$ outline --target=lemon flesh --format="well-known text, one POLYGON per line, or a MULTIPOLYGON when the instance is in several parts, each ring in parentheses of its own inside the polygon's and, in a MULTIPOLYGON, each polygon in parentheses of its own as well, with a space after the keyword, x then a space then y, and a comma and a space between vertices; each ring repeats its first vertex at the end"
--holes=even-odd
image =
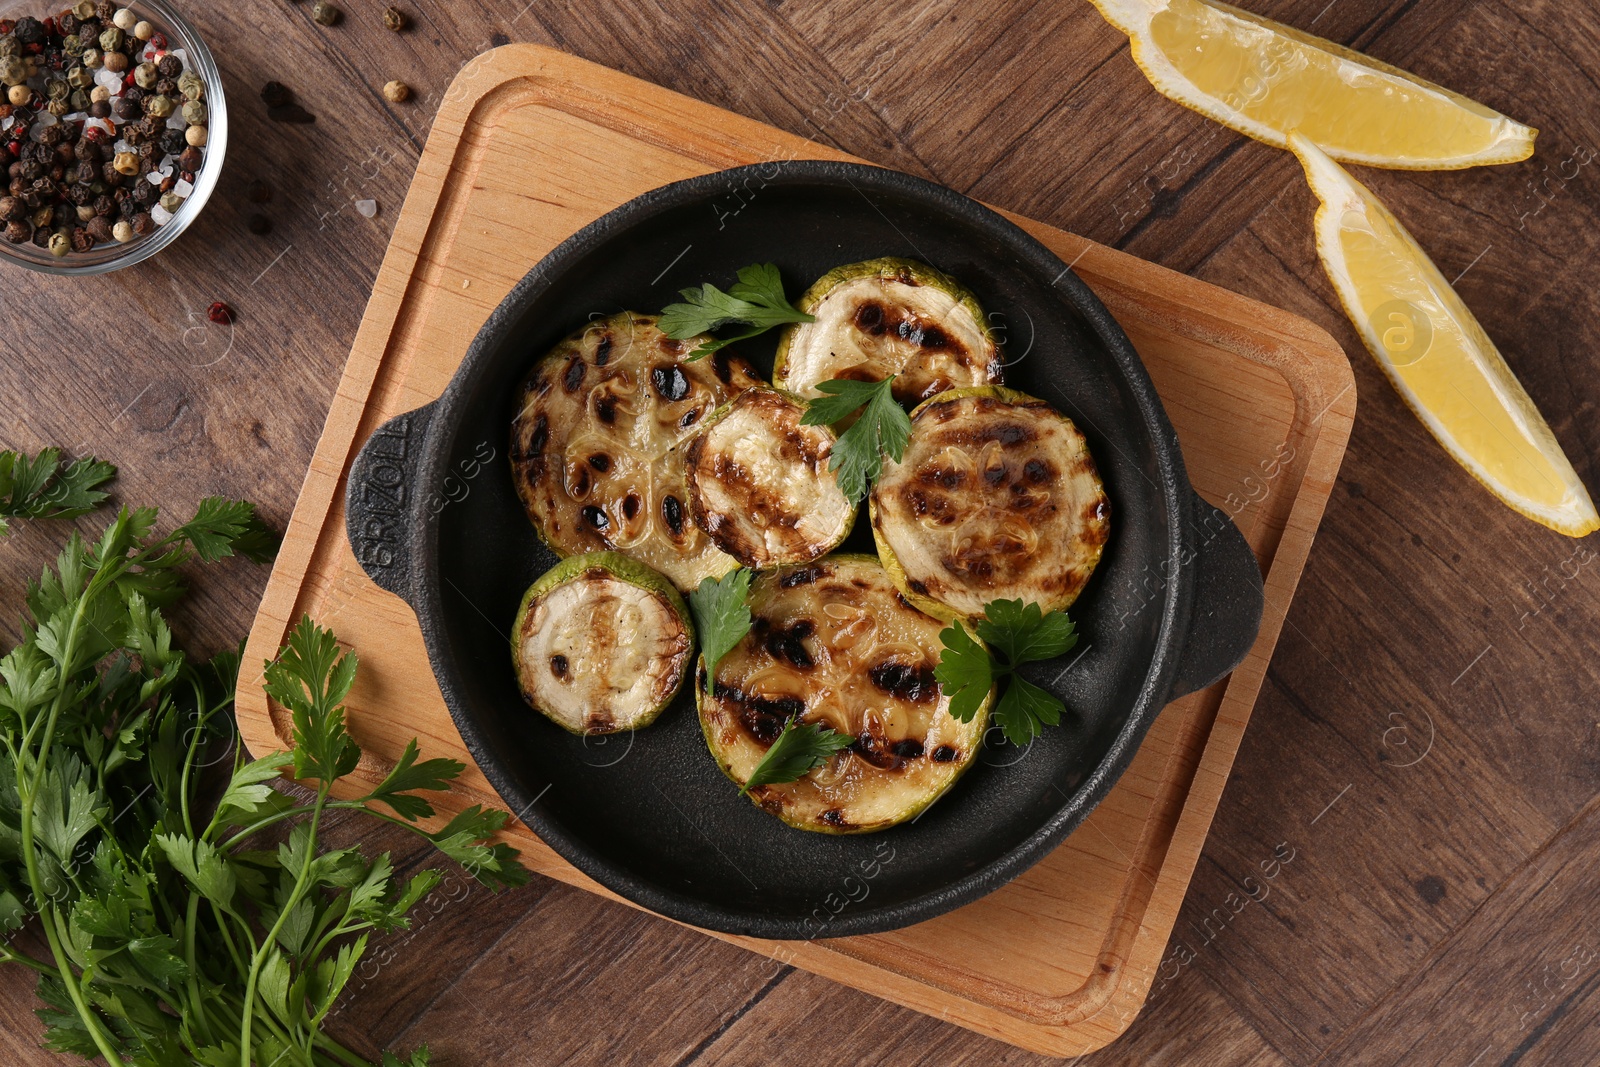
POLYGON ((1522 160, 1531 155, 1537 131, 1465 97, 1331 42, 1210 0, 1091 0, 1110 23, 1129 35, 1134 60, 1159 92, 1244 134, 1282 149, 1289 131, 1297 130, 1334 158, 1346 162, 1401 169, 1452 169, 1522 160))
POLYGON ((1574 537, 1600 529, 1600 521, 1590 497, 1546 423, 1484 330, 1414 239, 1376 197, 1310 141, 1296 134, 1289 139, 1321 204, 1315 222, 1317 246, 1324 268, 1361 337, 1399 392, 1452 457, 1510 507, 1544 525, 1574 537))

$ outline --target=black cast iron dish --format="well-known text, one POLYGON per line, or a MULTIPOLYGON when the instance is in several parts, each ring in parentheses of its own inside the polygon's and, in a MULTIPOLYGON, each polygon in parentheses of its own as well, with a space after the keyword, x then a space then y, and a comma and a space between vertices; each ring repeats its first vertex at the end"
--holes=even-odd
MULTIPOLYGON (((1252 554, 1232 522, 1193 493, 1172 428, 1132 344, 1096 297, 1051 251, 991 210, 950 190, 898 172, 836 162, 794 161, 739 168, 658 188, 604 216, 559 246, 527 275, 488 319, 441 399, 380 427, 353 465, 347 497, 349 537, 358 558, 376 583, 409 601, 419 618, 436 678, 467 747, 514 814, 571 863, 609 888, 648 908, 696 926, 770 938, 829 937, 883 931, 933 917, 995 889, 1037 861, 1080 823, 1126 768, 1157 712, 1171 699, 1209 684, 1234 667, 1255 640, 1262 604, 1262 581, 1252 554), (540 354, 591 317, 626 309, 656 312, 691 283, 728 284, 740 265, 776 262, 792 295, 835 265, 886 255, 907 256, 933 264, 972 288, 1004 334, 1007 384, 1048 400, 1075 420, 1088 439, 1113 503, 1113 537, 1087 591, 1071 611, 1084 638, 1063 661, 1036 665, 1026 675, 1063 697, 1070 713, 1024 752, 1003 743, 996 727, 977 765, 917 821, 873 836, 833 837, 794 831, 740 797, 707 753, 688 692, 653 726, 636 734, 584 739, 568 735, 523 704, 514 681, 507 634, 522 591, 556 560, 538 541, 513 490, 506 453, 516 386, 540 354)), ((776 331, 735 348, 768 373, 776 331)), ((864 518, 843 550, 872 552, 864 518)))

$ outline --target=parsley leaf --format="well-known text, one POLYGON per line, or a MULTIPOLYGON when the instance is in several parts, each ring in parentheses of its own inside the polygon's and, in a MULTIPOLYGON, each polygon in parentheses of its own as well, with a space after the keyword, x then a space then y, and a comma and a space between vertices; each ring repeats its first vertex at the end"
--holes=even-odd
POLYGON ((800 725, 797 718, 791 718, 740 790, 740 795, 744 795, 752 788, 763 785, 793 782, 824 763, 833 754, 850 746, 855 741, 854 737, 817 724, 800 725))
POLYGON ((828 395, 811 399, 802 418, 803 425, 833 425, 861 410, 861 416, 840 435, 833 448, 829 469, 835 472, 839 486, 850 500, 859 501, 879 476, 885 454, 897 464, 902 458, 912 429, 910 419, 892 395, 893 375, 878 382, 865 382, 837 379, 821 382, 816 389, 828 395))
POLYGON ((686 340, 733 323, 745 324, 751 328, 729 337, 704 342, 684 360, 696 361, 731 343, 753 337, 779 324, 815 321, 813 317, 794 308, 786 298, 781 277, 775 265, 769 263, 748 265, 737 272, 738 280, 726 293, 709 283, 679 291, 685 302, 668 305, 662 312, 658 326, 669 338, 686 340))
POLYGON ((714 677, 717 664, 751 629, 752 620, 747 601, 752 572, 742 566, 720 579, 706 577, 690 595, 690 605, 702 647, 708 695, 714 693, 714 677))
POLYGON ((934 674, 944 694, 950 698, 950 713, 963 723, 971 720, 994 684, 1005 682, 1006 689, 994 708, 994 718, 1009 742, 1021 746, 1030 743, 1046 725, 1058 725, 1065 705, 1051 693, 1016 674, 1016 668, 1024 663, 1057 658, 1074 647, 1078 639, 1073 622, 1063 610, 1045 615, 1038 605, 1017 600, 990 601, 974 629, 990 647, 985 650, 961 624, 952 624, 940 634, 944 652, 934 674))
POLYGON ((59 448, 45 448, 30 460, 25 454, 14 451, 0 451, 0 537, 8 534, 7 518, 72 518, 89 513, 106 498, 107 493, 97 488, 115 477, 118 470, 114 465, 91 457, 80 458, 67 464, 62 464, 59 448))

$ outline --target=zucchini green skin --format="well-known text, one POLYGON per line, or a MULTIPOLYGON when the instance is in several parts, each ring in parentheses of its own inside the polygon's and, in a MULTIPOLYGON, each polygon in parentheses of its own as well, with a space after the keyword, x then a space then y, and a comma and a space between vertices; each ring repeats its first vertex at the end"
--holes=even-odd
MULTIPOLYGON (((913 404, 948 388, 1001 382, 1002 368, 997 336, 976 296, 956 279, 926 264, 899 257, 882 257, 834 268, 816 281, 798 300, 797 309, 820 318, 816 323, 789 324, 781 335, 775 360, 773 384, 806 398, 818 395, 815 385, 830 378, 866 377, 876 381, 890 374, 897 374, 893 395, 902 403, 913 404), (797 367, 796 348, 814 332, 829 328, 820 310, 825 300, 847 283, 878 281, 883 289, 895 284, 917 288, 929 288, 946 295, 970 320, 974 351, 959 342, 949 322, 923 324, 947 327, 940 332, 945 345, 929 345, 916 352, 900 351, 896 357, 885 352, 853 367, 835 351, 820 369, 797 367)), ((859 320, 853 318, 847 323, 833 324, 834 328, 851 330, 858 339, 865 336, 859 320)), ((889 342, 871 341, 873 349, 881 349, 889 342)), ((882 320, 874 325, 882 335, 882 320)))
MULTIPOLYGON (((938 618, 977 620, 983 616, 983 605, 995 599, 1019 599, 1038 604, 1044 613, 1068 607, 1076 600, 1097 566, 1110 535, 1110 503, 1084 439, 1071 420, 1044 401, 1011 388, 986 386, 951 390, 926 400, 912 411, 913 431, 901 464, 886 459, 884 472, 869 494, 870 524, 882 564, 900 591, 920 609, 938 618), (975 477, 961 488, 937 495, 923 466, 938 434, 960 434, 941 421, 920 417, 965 400, 975 400, 999 418, 1010 412, 1051 434, 1061 454, 1049 455, 1024 442, 1002 449, 1006 476, 991 486, 975 477), (938 513, 940 501, 926 498, 942 494, 956 523, 972 515, 995 516, 994 524, 1015 524, 1038 539, 1036 548, 1006 553, 997 548, 987 553, 986 563, 1014 562, 1018 573, 1007 579, 986 580, 931 565, 925 560, 912 567, 896 550, 894 540, 939 559, 955 554, 932 550, 933 529, 908 515, 919 511, 938 513), (1021 477, 1030 460, 1041 462, 1038 479, 1021 477), (1043 501, 1026 511, 1015 507, 1020 496, 1043 501)), ((953 443, 980 458, 975 445, 952 437, 953 443)), ((992 528, 978 534, 994 536, 992 528)))
MULTIPOLYGON (((993 696, 992 689, 971 721, 960 724, 947 713, 948 700, 934 687, 932 708, 923 711, 928 723, 917 739, 924 751, 908 760, 877 746, 862 753, 850 748, 794 783, 774 783, 749 790, 750 801, 796 829, 829 834, 875 833, 914 818, 946 793, 975 760, 987 727, 993 696), (862 792, 853 798, 817 782, 834 771, 844 772, 838 781, 858 783, 862 792), (925 751, 936 727, 942 743, 932 752, 925 751), (857 814, 870 808, 871 818, 857 814)), ((805 587, 801 579, 816 571, 811 583, 836 582, 848 595, 829 604, 853 601, 880 621, 903 610, 913 632, 921 629, 923 649, 934 652, 926 673, 937 663, 939 625, 895 596, 874 556, 860 554, 835 554, 810 564, 787 567, 758 576, 751 593, 752 616, 770 623, 763 637, 761 622, 718 666, 719 696, 707 697, 704 655, 698 659, 695 684, 697 712, 708 749, 724 775, 741 788, 767 744, 730 716, 729 675, 749 669, 769 677, 782 663, 773 657, 762 658, 762 648, 771 648, 772 620, 765 615, 773 594, 805 587), (868 589, 855 586, 855 579, 866 579, 868 589)), ((858 725, 869 708, 895 707, 902 713, 915 713, 918 698, 913 687, 910 699, 892 700, 881 692, 869 699, 866 707, 847 707, 837 695, 801 712, 802 720, 838 727, 839 716, 851 716, 858 725)), ((834 649, 830 661, 857 656, 845 669, 871 676, 876 649, 857 645, 860 651, 834 649)), ((807 688, 803 670, 789 681, 808 694, 828 681, 820 679, 807 688)), ((891 644, 903 650, 907 628, 893 628, 891 644)), ((808 634, 806 638, 820 642, 838 638, 842 632, 808 634)), ((857 725, 846 731, 860 738, 868 734, 857 725)), ((912 672, 906 671, 900 681, 909 681, 912 672)), ((791 620, 778 615, 779 625, 791 620)))
MULTIPOLYGON (((685 680, 696 636, 689 608, 672 583, 661 573, 616 552, 597 552, 564 558, 532 584, 523 595, 513 625, 510 647, 519 689, 527 703, 560 727, 581 737, 640 729, 653 723, 676 696, 685 680), (665 680, 657 687, 646 710, 620 722, 595 722, 588 719, 581 725, 559 715, 539 696, 541 680, 533 672, 546 669, 545 663, 528 663, 523 644, 530 638, 533 613, 539 603, 571 583, 592 579, 623 583, 643 591, 667 609, 666 621, 679 627, 678 635, 666 635, 673 645, 665 680)), ((597 643, 603 641, 605 634, 590 634, 597 643)))
POLYGON ((849 535, 858 514, 858 504, 845 496, 829 466, 836 435, 829 427, 801 425, 806 403, 781 390, 756 387, 745 391, 711 415, 684 448, 691 515, 717 546, 748 568, 762 569, 814 560, 832 551, 849 535), (719 442, 720 451, 714 451, 712 443, 722 425, 735 415, 755 421, 731 442, 719 442), (798 488, 781 484, 786 477, 798 480, 798 488), (741 448, 743 459, 728 453, 741 448))

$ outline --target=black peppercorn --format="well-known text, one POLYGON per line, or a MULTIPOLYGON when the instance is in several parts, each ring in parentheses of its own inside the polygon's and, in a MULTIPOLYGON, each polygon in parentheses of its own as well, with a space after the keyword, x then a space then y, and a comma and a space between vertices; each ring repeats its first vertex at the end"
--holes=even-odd
POLYGON ((32 236, 32 243, 37 247, 48 249, 52 235, 48 226, 42 225, 34 228, 32 236))
POLYGON ((191 146, 187 148, 178 156, 177 163, 180 169, 187 171, 197 171, 203 162, 203 153, 200 148, 191 146))
POLYGON ((108 218, 116 212, 117 206, 113 197, 101 192, 94 201, 95 212, 98 217, 108 218))
POLYGON ((102 165, 101 173, 102 179, 108 186, 115 187, 122 185, 125 176, 117 170, 113 162, 107 162, 102 165))
POLYGON ((20 244, 29 240, 33 232, 32 224, 24 220, 16 220, 8 223, 5 230, 5 239, 14 244, 20 244))
POLYGON ((80 139, 73 145, 74 155, 81 162, 100 162, 101 154, 98 144, 90 140, 80 139))
POLYGON ((100 170, 92 160, 83 159, 74 170, 74 177, 77 182, 87 185, 96 180, 100 170))
POLYGON ((94 240, 99 243, 106 243, 112 240, 112 225, 108 218, 98 215, 86 224, 85 229, 94 240))
POLYGON ((96 243, 95 237, 85 227, 79 227, 72 230, 70 236, 71 247, 74 252, 82 253, 90 251, 96 243))
POLYGON ((64 11, 56 17, 56 25, 59 33, 63 35, 76 35, 79 27, 79 19, 70 11, 64 11))
POLYGON ((103 23, 111 23, 118 9, 116 4, 110 0, 98 0, 95 7, 96 18, 103 23))
POLYGON ((141 205, 147 207, 153 204, 159 199, 160 191, 156 186, 145 180, 141 180, 134 186, 134 199, 141 205))
POLYGON ((130 89, 121 96, 117 97, 112 109, 118 119, 128 120, 142 116, 142 107, 139 101, 129 96, 130 89))
POLYGON ((18 197, 10 196, 0 198, 0 219, 8 222, 22 220, 26 214, 25 206, 18 197))
POLYGON ((88 113, 91 117, 103 119, 108 118, 112 113, 112 107, 109 101, 93 101, 88 108, 88 113))
POLYGON ((18 42, 24 45, 42 44, 46 36, 44 27, 40 20, 30 16, 25 16, 16 22, 13 33, 18 42))
POLYGON ((183 74, 183 63, 175 56, 168 54, 160 59, 157 64, 159 74, 164 78, 175 80, 183 74))
POLYGON ((147 235, 155 230, 155 224, 149 212, 141 212, 133 218, 132 223, 135 233, 141 236, 147 235))

